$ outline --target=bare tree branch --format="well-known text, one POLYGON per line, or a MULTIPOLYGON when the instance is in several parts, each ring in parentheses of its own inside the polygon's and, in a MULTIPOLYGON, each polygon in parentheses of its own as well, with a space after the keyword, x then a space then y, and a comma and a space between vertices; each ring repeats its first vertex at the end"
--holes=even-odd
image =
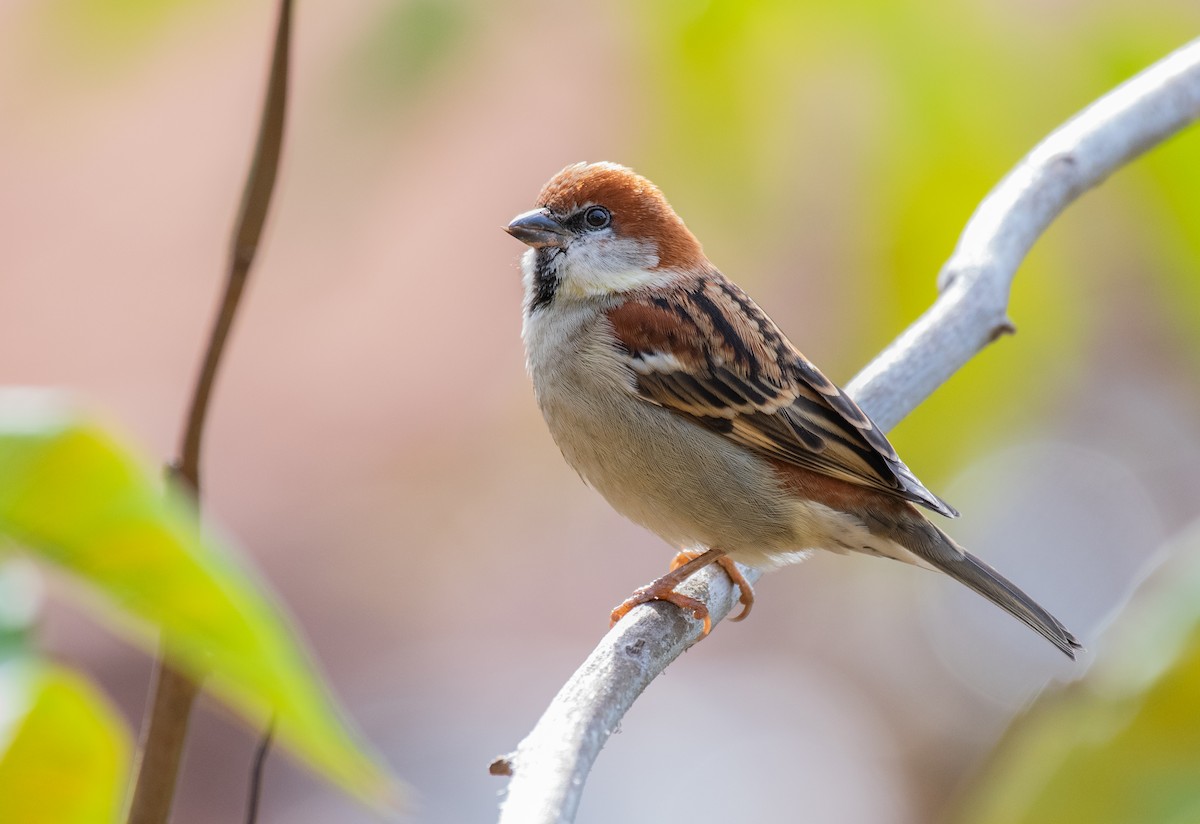
POLYGON ((1150 148, 1176 134, 1200 116, 1200 43, 1198 39, 1174 52, 1093 103, 1044 139, 989 193, 968 222, 938 280, 940 295, 935 304, 849 383, 846 389, 882 429, 890 429, 990 342, 1013 328, 1006 314, 1010 288, 1017 269, 1036 240, 1072 201, 1150 148))
MULTIPOLYGON (((939 279, 940 296, 933 306, 848 384, 847 391, 880 426, 889 430, 986 345, 1013 327, 1006 314, 1012 278, 1031 246, 1068 204, 1149 148, 1175 134, 1200 117, 1200 40, 1196 40, 1155 64, 1092 104, 1043 140, 985 198, 967 224, 939 279)), ((574 820, 590 767, 612 731, 646 686, 699 637, 701 625, 671 605, 651 604, 637 608, 611 630, 553 700, 549 708, 515 752, 491 765, 493 774, 513 774, 501 812, 500 824, 567 824, 574 820)), ((728 614, 737 593, 722 570, 711 566, 692 577, 681 589, 708 604, 714 625, 728 614)), ((758 576, 754 570, 745 570, 752 583, 758 576)))
MULTIPOLYGON (((220 362, 258 244, 273 190, 281 149, 284 126, 288 74, 292 0, 281 0, 276 28, 270 72, 254 153, 234 230, 224 294, 210 336, 189 407, 178 461, 167 468, 171 482, 179 482, 199 499, 201 445, 205 419, 220 362)), ((168 820, 192 707, 200 686, 161 656, 156 667, 154 694, 146 713, 136 780, 128 816, 128 824, 164 824, 168 820)))

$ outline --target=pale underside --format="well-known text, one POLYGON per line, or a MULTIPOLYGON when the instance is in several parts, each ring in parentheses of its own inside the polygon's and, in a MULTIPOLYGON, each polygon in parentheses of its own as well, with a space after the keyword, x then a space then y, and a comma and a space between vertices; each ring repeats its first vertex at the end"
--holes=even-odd
MULTIPOLYGON (((872 533, 858 516, 811 501, 801 500, 784 489, 768 461, 733 440, 709 430, 662 406, 637 398, 633 375, 613 342, 612 329, 601 313, 616 303, 614 296, 598 294, 557 301, 552 311, 527 314, 523 331, 539 404, 551 432, 569 464, 620 513, 678 547, 715 547, 726 551, 736 561, 766 569, 798 561, 810 550, 861 551, 918 564, 917 557, 891 540, 872 533)), ((532 255, 524 262, 528 279, 532 255)))

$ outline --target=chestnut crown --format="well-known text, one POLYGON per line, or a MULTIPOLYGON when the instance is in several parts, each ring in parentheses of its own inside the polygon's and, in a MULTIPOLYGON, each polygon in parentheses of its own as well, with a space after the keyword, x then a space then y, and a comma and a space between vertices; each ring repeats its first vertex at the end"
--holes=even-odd
POLYGON ((571 246, 588 246, 591 253, 608 254, 632 263, 633 244, 643 253, 639 262, 646 270, 687 269, 703 263, 705 259, 700 244, 671 207, 657 186, 626 167, 612 163, 576 163, 566 167, 545 184, 537 199, 537 208, 518 217, 506 228, 511 234, 534 248, 555 247, 570 251, 571 246))

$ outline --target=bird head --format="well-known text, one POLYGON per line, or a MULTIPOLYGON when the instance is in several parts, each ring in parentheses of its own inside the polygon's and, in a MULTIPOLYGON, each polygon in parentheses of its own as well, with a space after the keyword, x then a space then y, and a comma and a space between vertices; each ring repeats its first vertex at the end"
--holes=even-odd
POLYGON ((505 231, 531 247, 524 260, 527 281, 531 290, 531 310, 560 299, 575 300, 616 295, 648 286, 665 284, 682 273, 702 269, 707 263, 700 245, 654 184, 626 167, 611 163, 579 163, 564 168, 541 189, 536 208, 515 217, 505 231))

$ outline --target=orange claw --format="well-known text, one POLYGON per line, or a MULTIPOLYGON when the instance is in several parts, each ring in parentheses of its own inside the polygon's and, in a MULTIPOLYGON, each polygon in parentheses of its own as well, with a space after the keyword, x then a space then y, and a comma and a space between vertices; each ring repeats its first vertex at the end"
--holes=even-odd
POLYGON ((710 549, 704 552, 693 550, 683 550, 674 557, 668 574, 637 590, 630 597, 611 612, 611 627, 636 606, 655 600, 667 601, 691 612, 696 619, 703 621, 703 638, 711 631, 711 618, 705 603, 676 591, 675 587, 696 571, 714 562, 721 566, 740 590, 740 602, 743 606, 741 613, 730 620, 740 621, 748 615, 754 600, 753 590, 732 561, 719 549, 710 549))
POLYGON ((614 625, 636 606, 656 600, 666 601, 692 613, 693 617, 703 621, 703 637, 711 631, 711 619, 705 603, 673 590, 674 582, 663 583, 665 576, 635 591, 629 598, 612 610, 610 626, 614 625))
MULTIPOLYGON (((728 619, 735 622, 743 620, 749 615, 755 599, 753 588, 740 571, 734 561, 727 556, 722 555, 714 561, 724 569, 733 584, 739 588, 740 595, 739 600, 743 608, 739 614, 728 619)), ((673 559, 670 566, 672 571, 701 556, 700 552, 696 550, 681 550, 673 559)))

